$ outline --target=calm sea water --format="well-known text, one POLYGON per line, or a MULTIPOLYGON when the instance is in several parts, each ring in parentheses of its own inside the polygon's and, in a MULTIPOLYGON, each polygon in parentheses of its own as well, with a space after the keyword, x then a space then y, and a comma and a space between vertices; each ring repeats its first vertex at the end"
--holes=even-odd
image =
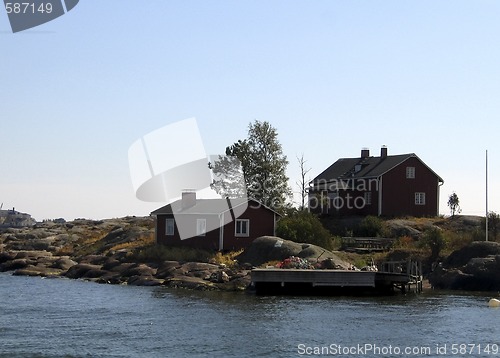
POLYGON ((320 353, 324 356, 354 357, 365 356, 426 356, 485 357, 500 356, 496 345, 500 345, 500 310, 486 307, 490 296, 482 295, 431 292, 418 295, 387 297, 262 297, 249 294, 196 292, 172 289, 105 285, 65 279, 44 279, 0 274, 0 357, 287 357, 314 356, 307 353, 320 353))

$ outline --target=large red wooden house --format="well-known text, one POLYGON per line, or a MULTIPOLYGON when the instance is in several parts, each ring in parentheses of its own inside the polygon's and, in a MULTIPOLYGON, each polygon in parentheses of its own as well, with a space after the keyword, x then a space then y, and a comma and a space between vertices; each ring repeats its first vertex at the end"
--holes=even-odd
POLYGON ((341 216, 354 215, 401 216, 437 216, 439 212, 439 198, 440 186, 445 182, 414 153, 398 155, 388 155, 387 148, 383 146, 379 157, 370 156, 369 149, 362 149, 360 157, 339 159, 310 182, 309 195, 309 206, 311 211, 324 214, 341 216))
POLYGON ((181 199, 156 210, 150 214, 156 217, 156 243, 172 246, 185 246, 213 250, 236 250, 248 247, 252 241, 258 237, 268 235, 274 236, 279 215, 278 213, 254 200, 246 198, 234 199, 196 199, 196 192, 183 192, 181 199))

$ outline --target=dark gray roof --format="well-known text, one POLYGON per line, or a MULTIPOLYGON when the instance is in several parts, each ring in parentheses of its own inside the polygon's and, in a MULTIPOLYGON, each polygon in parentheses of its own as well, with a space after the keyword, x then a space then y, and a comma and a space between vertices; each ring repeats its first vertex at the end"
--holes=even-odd
MULTIPOLYGON (((152 212, 151 215, 168 214, 194 214, 192 215, 201 214, 205 215, 220 214, 230 210, 226 199, 196 199, 195 205, 182 209, 182 200, 178 200, 170 204, 164 206, 152 212)), ((238 198, 234 199, 231 199, 231 206, 233 209, 252 200, 247 198, 238 198)), ((262 204, 258 203, 261 206, 274 212, 272 209, 267 207, 262 204)), ((254 199, 253 201, 257 203, 254 199)))
POLYGON ((338 160, 315 178, 311 183, 319 181, 329 181, 354 178, 360 179, 367 178, 376 178, 386 173, 392 169, 410 158, 416 158, 423 164, 433 173, 437 176, 440 182, 444 182, 442 178, 440 177, 430 168, 414 153, 409 154, 395 155, 389 155, 384 158, 380 157, 352 158, 342 158, 338 160))

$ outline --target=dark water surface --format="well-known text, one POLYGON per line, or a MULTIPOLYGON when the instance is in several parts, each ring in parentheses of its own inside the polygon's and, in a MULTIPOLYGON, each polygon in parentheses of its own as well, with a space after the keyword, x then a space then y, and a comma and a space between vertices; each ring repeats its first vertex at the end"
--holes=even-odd
POLYGON ((0 274, 0 357, 283 357, 318 356, 357 357, 361 356, 500 357, 500 309, 488 308, 489 295, 427 292, 419 295, 386 297, 262 297, 249 294, 210 292, 198 292, 160 288, 117 286, 62 279, 44 279, 0 274))

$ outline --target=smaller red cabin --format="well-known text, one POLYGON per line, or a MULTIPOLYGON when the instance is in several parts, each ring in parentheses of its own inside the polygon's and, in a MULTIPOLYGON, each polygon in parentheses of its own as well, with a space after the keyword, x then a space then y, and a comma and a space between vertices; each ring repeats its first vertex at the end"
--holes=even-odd
POLYGON ((203 249, 226 251, 243 249, 249 246, 252 241, 258 237, 268 235, 275 236, 276 224, 280 214, 254 200, 245 198, 229 199, 196 199, 196 192, 183 192, 181 199, 156 210, 151 213, 156 219, 156 243, 171 246, 186 246, 203 249))

